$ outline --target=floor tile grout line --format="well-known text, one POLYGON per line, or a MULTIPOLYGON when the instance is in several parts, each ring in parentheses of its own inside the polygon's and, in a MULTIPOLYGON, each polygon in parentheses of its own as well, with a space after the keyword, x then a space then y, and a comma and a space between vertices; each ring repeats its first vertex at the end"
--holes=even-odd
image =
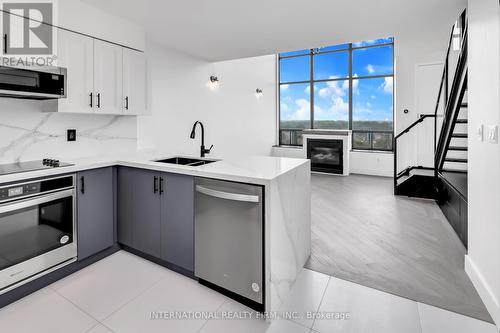
POLYGON ((419 319, 419 324, 420 332, 423 333, 423 325, 421 313, 420 309, 419 304, 418 302, 414 302, 416 303, 418 317, 419 319))
POLYGON ((329 275, 323 272, 317 271, 310 268, 304 268, 314 272, 326 275, 332 278, 338 279, 343 281, 357 285, 362 287, 367 288, 395 297, 422 304, 429 306, 458 315, 472 319, 487 323, 493 325, 493 323, 488 321, 467 315, 454 311, 434 305, 422 302, 417 300, 384 290, 349 280, 345 278, 333 275, 329 275))
POLYGON ((111 332, 114 333, 116 332, 110 328, 110 327, 105 324, 101 322, 99 324, 103 326, 111 332))
POLYGON ((112 333, 116 333, 107 326, 100 322, 96 322, 98 323, 95 325, 85 332, 85 333, 89 333, 90 332, 95 328, 101 325, 102 326, 103 326, 112 333))
MULTIPOLYGON (((203 324, 196 332, 197 333, 199 333, 206 325, 210 320, 211 319, 207 319, 203 324)), ((223 300, 225 301, 221 303, 215 311, 216 311, 216 313, 222 308, 224 304, 227 304, 225 303, 229 301, 227 300, 223 300)))
POLYGON ((93 328, 99 324, 100 322, 99 320, 76 304, 71 300, 66 297, 58 291, 57 290, 53 290, 54 293, 61 297, 68 302, 74 306, 79 310, 97 322, 94 326, 92 326, 89 330, 93 328))
POLYGON ((96 324, 84 332, 87 333, 89 332, 98 326, 99 325, 101 324, 98 322, 96 324))
POLYGON ((133 301, 135 300, 160 283, 165 279, 167 278, 165 277, 164 277, 155 282, 151 285, 143 289, 136 295, 123 304, 113 311, 108 315, 101 320, 99 320, 100 323, 107 327, 104 323, 104 321, 111 317, 111 316, 115 314, 133 301))
POLYGON ((329 286, 330 282, 332 278, 330 275, 328 280, 324 291, 320 302, 316 310, 315 316, 313 320, 312 325, 310 328, 312 331, 316 321, 317 313, 318 313, 320 309, 329 286))

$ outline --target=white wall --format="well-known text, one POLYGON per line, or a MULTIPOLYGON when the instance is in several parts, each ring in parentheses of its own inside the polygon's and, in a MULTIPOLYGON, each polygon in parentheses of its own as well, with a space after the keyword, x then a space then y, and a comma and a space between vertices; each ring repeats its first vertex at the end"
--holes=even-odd
POLYGON ((189 138, 192 125, 197 119, 205 124, 205 146, 214 145, 211 157, 246 154, 255 155, 269 155, 272 146, 275 142, 276 114, 275 56, 267 56, 214 63, 210 63, 148 42, 147 49, 152 117, 139 117, 138 124, 139 148, 153 148, 179 154, 195 155, 199 154, 200 132, 194 141, 189 138), (216 75, 220 81, 219 86, 213 90, 207 86, 210 75, 216 75), (256 88, 263 89, 263 95, 256 99, 255 92, 256 88))
MULTIPOLYGON (((445 59, 449 36, 453 22, 446 22, 450 28, 447 33, 440 33, 430 36, 424 41, 420 38, 416 39, 406 39, 403 36, 396 40, 395 53, 395 65, 396 69, 395 86, 395 133, 398 134, 412 123, 419 118, 417 107, 416 84, 416 65, 420 64, 441 62, 445 59), (410 110, 406 115, 403 111, 406 109, 410 110)), ((399 140, 398 159, 398 170, 417 164, 417 127, 399 140)), ((433 98, 433 105, 437 100, 438 90, 433 98)), ((424 113, 435 113, 433 109, 424 113)))
POLYGON ((468 255, 466 259, 466 270, 497 325, 500 325, 500 308, 499 304, 500 296, 500 145, 488 142, 487 136, 485 142, 480 142, 477 138, 476 130, 482 123, 487 130, 490 125, 498 125, 500 113, 500 26, 500 10, 498 0, 469 0, 469 67, 468 90, 469 148, 468 195, 468 255))

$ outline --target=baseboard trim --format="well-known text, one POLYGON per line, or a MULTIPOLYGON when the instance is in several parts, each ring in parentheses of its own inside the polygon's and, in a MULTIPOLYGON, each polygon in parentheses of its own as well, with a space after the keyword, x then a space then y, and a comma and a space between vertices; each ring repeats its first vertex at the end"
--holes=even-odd
POLYGON ((493 293, 491 288, 484 278, 480 271, 478 269, 469 255, 465 255, 465 270, 467 274, 471 280, 479 295, 482 300, 495 323, 498 329, 500 326, 500 305, 498 300, 493 293))
POLYGON ((350 174, 368 175, 372 176, 389 177, 393 177, 393 176, 392 172, 377 170, 362 169, 350 168, 350 174))

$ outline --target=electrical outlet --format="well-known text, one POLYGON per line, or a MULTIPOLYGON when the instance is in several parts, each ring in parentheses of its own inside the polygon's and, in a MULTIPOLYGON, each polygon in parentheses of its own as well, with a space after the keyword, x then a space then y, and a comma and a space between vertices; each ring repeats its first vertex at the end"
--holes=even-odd
POLYGON ((68 142, 75 141, 76 141, 76 129, 68 129, 67 132, 67 140, 68 142))

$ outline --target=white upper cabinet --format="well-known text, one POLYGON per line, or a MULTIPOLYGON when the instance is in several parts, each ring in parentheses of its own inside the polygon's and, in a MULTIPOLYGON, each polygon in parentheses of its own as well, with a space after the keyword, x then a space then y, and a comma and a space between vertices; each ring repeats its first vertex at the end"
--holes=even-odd
POLYGON ((63 29, 58 29, 58 49, 57 66, 67 68, 66 85, 66 97, 55 101, 48 101, 44 110, 71 113, 86 113, 116 115, 147 115, 147 100, 146 63, 144 53, 63 29))
POLYGON ((64 30, 59 30, 58 35, 58 53, 57 62, 58 66, 67 68, 66 86, 66 92, 67 98, 59 99, 58 112, 85 113, 89 113, 93 112, 94 70, 94 40, 89 37, 64 30))
POLYGON ((123 48, 123 106, 124 114, 128 114, 131 112, 138 115, 143 115, 148 114, 147 109, 147 102, 146 61, 143 53, 123 48))
POLYGON ((95 95, 94 110, 99 113, 106 114, 122 114, 124 110, 122 101, 123 91, 122 87, 123 83, 123 48, 119 46, 98 40, 94 40, 94 93, 95 95))

